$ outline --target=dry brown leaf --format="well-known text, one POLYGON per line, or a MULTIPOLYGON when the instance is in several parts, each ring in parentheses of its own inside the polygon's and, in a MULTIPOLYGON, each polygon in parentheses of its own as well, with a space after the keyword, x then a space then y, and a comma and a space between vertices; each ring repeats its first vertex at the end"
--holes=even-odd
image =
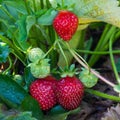
POLYGON ((102 120, 120 120, 120 105, 119 103, 116 107, 112 107, 109 109, 108 110, 104 115, 105 117, 102 118, 102 120))

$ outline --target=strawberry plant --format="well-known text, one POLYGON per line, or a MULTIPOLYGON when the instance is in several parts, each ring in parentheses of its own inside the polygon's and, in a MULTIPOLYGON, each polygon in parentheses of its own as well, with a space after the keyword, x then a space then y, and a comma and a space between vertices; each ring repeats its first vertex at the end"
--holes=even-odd
POLYGON ((52 120, 65 120, 69 114, 73 114, 79 112, 82 100, 85 98, 86 93, 119 102, 120 100, 119 96, 114 96, 98 91, 93 88, 98 82, 100 80, 111 86, 116 93, 120 93, 120 84, 119 69, 114 60, 114 54, 119 54, 120 50, 113 50, 113 44, 116 43, 120 35, 120 9, 118 0, 49 0, 0 0, 0 103, 4 104, 10 108, 13 108, 19 111, 16 116, 12 115, 5 117, 4 113, 0 111, 0 118, 5 118, 6 120, 23 119, 52 120), (93 66, 100 60, 102 55, 109 55, 111 63, 116 80, 114 83, 110 81, 101 75, 93 66), (97 37, 97 44, 94 38, 97 36, 88 36, 89 30, 102 30, 100 37, 97 37))

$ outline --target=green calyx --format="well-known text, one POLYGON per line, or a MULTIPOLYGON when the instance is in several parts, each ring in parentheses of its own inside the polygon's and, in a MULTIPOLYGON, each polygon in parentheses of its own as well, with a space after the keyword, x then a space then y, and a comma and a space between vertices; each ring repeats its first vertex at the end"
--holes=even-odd
POLYGON ((62 0, 62 2, 61 3, 57 3, 57 5, 56 9, 59 11, 64 10, 73 11, 75 6, 75 4, 73 4, 67 5, 64 0, 62 0))
POLYGON ((63 68, 65 69, 60 68, 60 73, 61 77, 65 77, 68 76, 72 77, 76 74, 77 74, 76 70, 77 72, 77 69, 75 69, 75 65, 73 63, 69 68, 67 67, 63 68))
POLYGON ((84 85, 85 87, 90 88, 94 86, 95 86, 98 81, 98 78, 88 70, 84 68, 82 68, 82 70, 79 75, 79 78, 84 85))

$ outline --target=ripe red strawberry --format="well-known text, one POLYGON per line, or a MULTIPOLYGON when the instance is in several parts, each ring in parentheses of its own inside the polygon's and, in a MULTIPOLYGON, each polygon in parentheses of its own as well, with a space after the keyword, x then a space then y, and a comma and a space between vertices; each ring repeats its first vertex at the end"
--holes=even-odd
POLYGON ((38 79, 31 84, 30 87, 30 92, 33 98, 34 98, 38 101, 40 106, 42 110, 47 110, 53 107, 56 103, 56 96, 55 92, 56 86, 56 79, 51 76, 49 76, 47 77, 42 79, 38 79))
POLYGON ((78 17, 73 13, 69 11, 59 11, 59 12, 53 21, 53 26, 57 33, 63 40, 68 41, 70 40, 76 31, 78 26, 78 17))
POLYGON ((75 77, 71 77, 67 76, 68 77, 61 78, 59 82, 58 80, 57 89, 57 97, 58 101, 61 105, 62 106, 66 109, 68 110, 72 110, 78 107, 79 107, 80 104, 83 97, 84 91, 84 87, 80 80, 79 79, 75 77))

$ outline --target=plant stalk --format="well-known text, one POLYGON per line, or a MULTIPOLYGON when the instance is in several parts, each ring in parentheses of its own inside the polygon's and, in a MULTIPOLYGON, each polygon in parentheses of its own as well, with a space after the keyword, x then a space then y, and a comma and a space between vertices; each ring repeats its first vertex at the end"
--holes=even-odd
POLYGON ((120 102, 120 97, 115 96, 106 94, 96 90, 90 89, 85 89, 85 92, 89 93, 93 95, 94 95, 107 99, 114 100, 112 101, 120 102))
POLYGON ((71 49, 67 43, 68 49, 73 56, 78 62, 79 63, 85 68, 91 71, 91 73, 92 73, 104 82, 109 85, 113 87, 116 85, 114 84, 102 76, 97 72, 94 70, 90 68, 82 61, 81 61, 77 55, 75 55, 74 50, 71 49))
POLYGON ((115 32, 111 37, 109 41, 109 48, 110 58, 113 70, 116 78, 119 84, 120 84, 120 78, 118 73, 117 70, 115 63, 114 58, 112 51, 112 42, 115 36, 115 32))
POLYGON ((10 40, 5 37, 1 35, 0 34, 0 39, 4 42, 8 44, 10 47, 11 49, 12 47, 11 53, 12 53, 23 63, 26 67, 26 62, 25 64, 24 59, 25 58, 23 54, 14 46, 10 40))
MULTIPOLYGON (((110 52, 108 51, 95 51, 83 50, 75 50, 76 52, 81 53, 91 54, 98 55, 103 55, 110 54, 110 52)), ((120 54, 120 50, 112 50, 112 53, 115 54, 120 54)))
MULTIPOLYGON (((107 24, 103 33, 97 45, 97 46, 94 51, 102 51, 106 50, 105 46, 109 44, 107 43, 112 33, 115 31, 116 27, 114 26, 111 27, 111 25, 107 24)), ((100 55, 95 56, 97 55, 92 55, 89 60, 88 63, 90 66, 93 66, 100 57, 100 55)))

